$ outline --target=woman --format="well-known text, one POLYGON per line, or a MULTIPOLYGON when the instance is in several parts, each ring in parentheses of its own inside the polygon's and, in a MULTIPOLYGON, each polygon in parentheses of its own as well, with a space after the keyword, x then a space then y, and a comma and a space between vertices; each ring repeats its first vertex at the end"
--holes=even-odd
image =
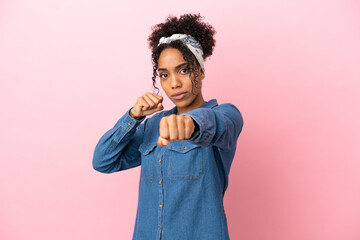
POLYGON ((124 170, 141 165, 138 205, 133 240, 151 240, 155 239, 170 240, 212 240, 229 240, 226 217, 223 205, 223 197, 228 184, 228 176, 236 148, 236 143, 243 126, 242 115, 234 105, 229 103, 218 105, 217 99, 204 100, 201 89, 205 76, 204 59, 211 55, 215 44, 213 36, 215 32, 212 26, 203 22, 200 15, 186 14, 179 17, 170 17, 163 23, 156 25, 148 39, 152 51, 153 69, 153 84, 155 88, 156 77, 159 77, 162 89, 176 106, 170 110, 163 110, 162 97, 154 93, 146 93, 139 98, 134 106, 127 111, 110 130, 103 135, 96 146, 94 153, 93 166, 98 172, 109 173, 124 170), (145 116, 156 114, 145 120, 145 116))

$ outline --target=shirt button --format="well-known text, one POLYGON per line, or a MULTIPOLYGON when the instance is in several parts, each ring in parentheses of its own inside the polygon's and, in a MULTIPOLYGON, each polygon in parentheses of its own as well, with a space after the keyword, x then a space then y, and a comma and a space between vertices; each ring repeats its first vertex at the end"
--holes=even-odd
POLYGON ((162 184, 162 180, 161 181, 160 179, 159 184, 162 184))
POLYGON ((159 159, 159 164, 161 164, 161 159, 159 159))
POLYGON ((185 150, 188 148, 185 146, 184 149, 185 150))
POLYGON ((131 123, 130 122, 127 123, 130 127, 131 123))
POLYGON ((159 231, 161 228, 159 225, 158 227, 159 231))
POLYGON ((159 208, 162 208, 162 204, 158 205, 161 207, 159 208))

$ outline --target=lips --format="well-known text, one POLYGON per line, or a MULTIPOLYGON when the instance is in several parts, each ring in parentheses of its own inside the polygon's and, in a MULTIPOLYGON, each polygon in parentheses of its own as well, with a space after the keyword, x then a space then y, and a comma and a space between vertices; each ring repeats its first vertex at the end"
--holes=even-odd
POLYGON ((178 92, 180 93, 176 93, 170 96, 173 98, 179 100, 185 97, 186 93, 187 92, 178 92))

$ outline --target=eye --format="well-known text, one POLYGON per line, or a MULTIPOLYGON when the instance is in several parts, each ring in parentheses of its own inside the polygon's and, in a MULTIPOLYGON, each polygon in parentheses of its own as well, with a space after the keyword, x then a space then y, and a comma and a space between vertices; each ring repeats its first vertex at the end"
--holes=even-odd
POLYGON ((182 68, 180 72, 185 74, 188 73, 189 69, 187 68, 183 68, 183 70, 182 68))
POLYGON ((168 75, 164 73, 163 74, 159 74, 159 77, 164 79, 164 77, 165 79, 168 75))

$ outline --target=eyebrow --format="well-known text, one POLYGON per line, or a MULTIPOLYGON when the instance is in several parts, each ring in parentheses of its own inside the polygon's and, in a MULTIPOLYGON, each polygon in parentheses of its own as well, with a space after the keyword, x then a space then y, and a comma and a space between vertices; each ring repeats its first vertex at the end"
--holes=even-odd
MULTIPOLYGON (((183 66, 189 64, 187 63, 183 63, 179 65, 174 68, 177 69, 183 66)), ((159 68, 158 71, 165 71, 168 69, 164 68, 159 68)))

